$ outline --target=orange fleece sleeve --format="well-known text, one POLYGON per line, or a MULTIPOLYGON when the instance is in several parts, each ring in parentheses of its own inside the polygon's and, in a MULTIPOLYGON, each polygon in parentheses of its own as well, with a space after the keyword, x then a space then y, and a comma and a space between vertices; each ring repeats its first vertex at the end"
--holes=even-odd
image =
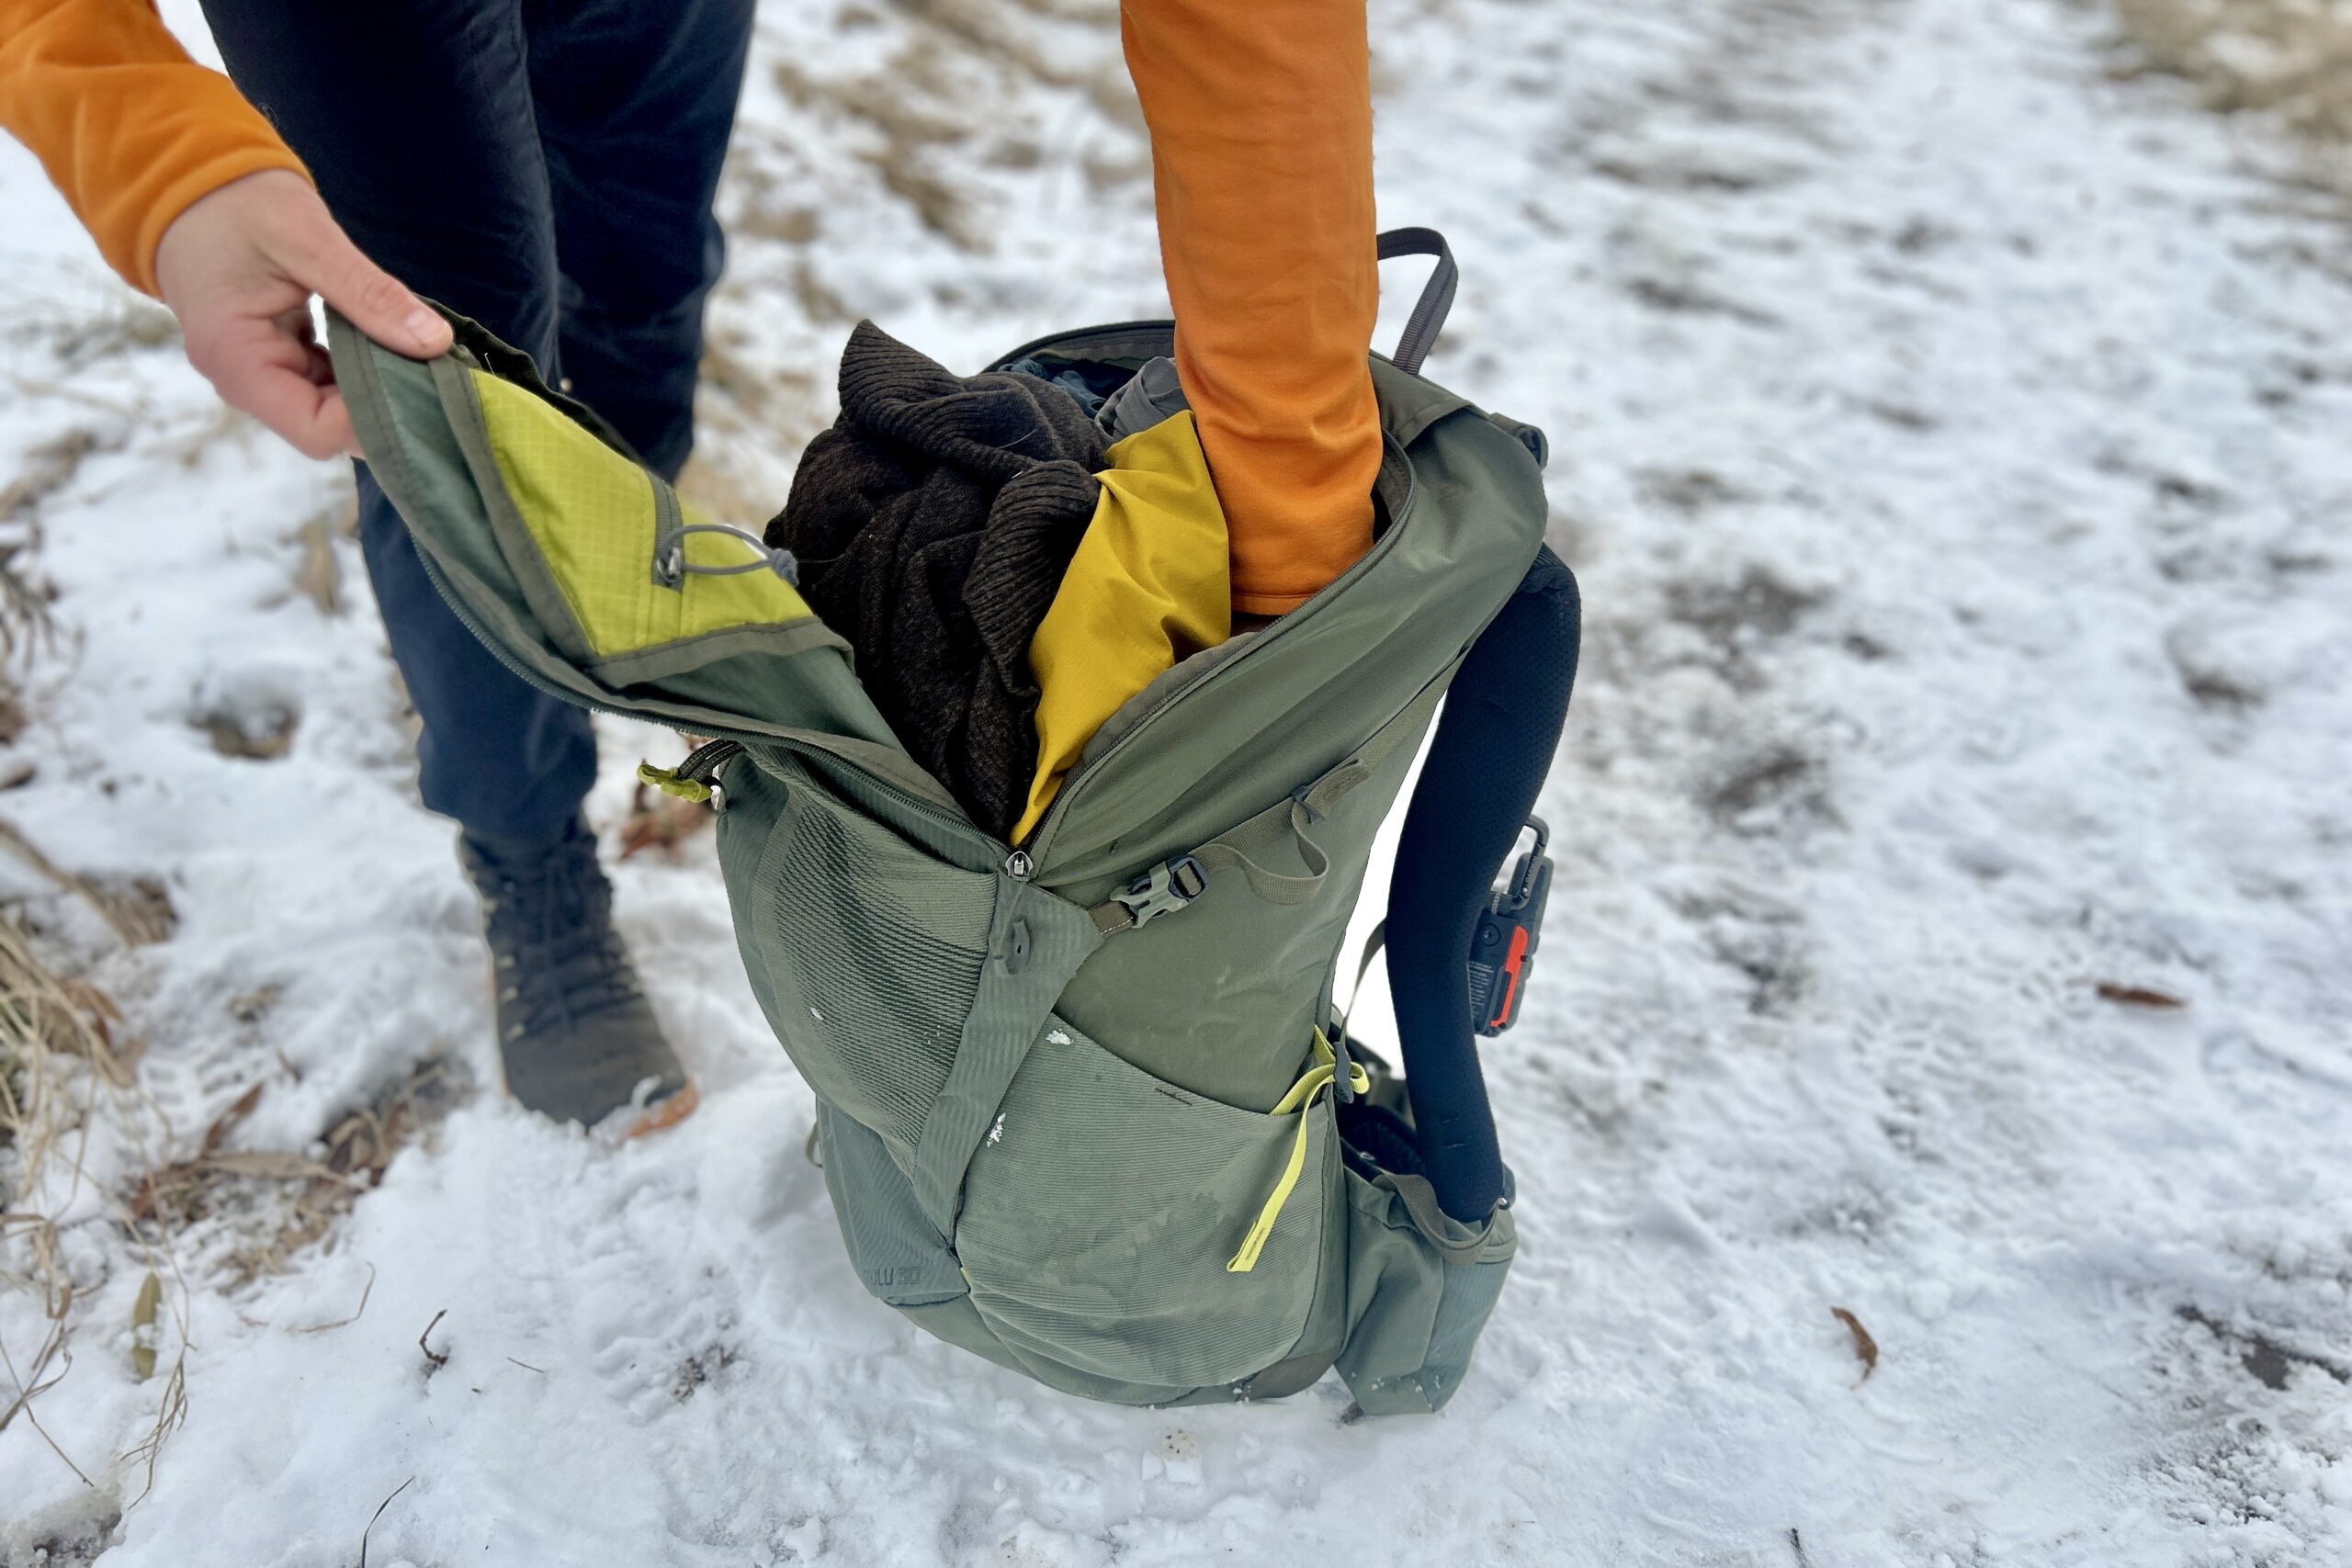
POLYGON ((158 294, 153 259, 164 231, 193 201, 233 179, 267 168, 308 174, 259 113, 244 101, 226 76, 194 63, 162 21, 151 0, 0 0, 0 126, 33 151, 116 272, 144 293, 158 294))
POLYGON ((1378 305, 1366 0, 1122 0, 1123 42, 1150 135, 1162 259, 1177 324, 1175 360, 1230 527, 1235 610, 1262 615, 1289 611, 1345 570, 1370 545, 1372 488, 1383 449, 1367 358, 1378 305))

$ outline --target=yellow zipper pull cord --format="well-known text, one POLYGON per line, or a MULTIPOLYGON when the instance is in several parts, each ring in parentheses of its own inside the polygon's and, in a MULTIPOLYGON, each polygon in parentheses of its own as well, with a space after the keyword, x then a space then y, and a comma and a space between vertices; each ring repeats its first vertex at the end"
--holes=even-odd
MULTIPOLYGON (((1298 1113, 1299 1125, 1285 1168, 1236 1254, 1226 1265, 1227 1272, 1251 1272, 1303 1172, 1310 1130, 1307 1115, 1318 1095, 1332 1084, 1337 1071, 1337 1058, 1326 1036, 1318 1029, 1314 1039, 1314 1063, 1269 1114, 1275 1116, 1298 1113)), ((1370 1091, 1369 1075, 1360 1064, 1349 1062, 1351 1089, 1359 1095, 1370 1091)))
POLYGON ((701 781, 683 776, 675 771, 658 768, 649 762, 641 762, 637 771, 637 778, 643 784, 653 786, 665 794, 696 803, 707 802, 711 796, 710 785, 701 781))

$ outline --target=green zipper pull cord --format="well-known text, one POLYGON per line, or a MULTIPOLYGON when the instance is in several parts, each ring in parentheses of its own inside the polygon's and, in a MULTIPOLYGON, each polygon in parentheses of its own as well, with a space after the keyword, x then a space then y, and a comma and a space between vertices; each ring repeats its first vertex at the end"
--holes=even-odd
POLYGON ((641 762, 636 773, 639 782, 659 789, 665 794, 696 803, 707 802, 710 796, 710 786, 701 782, 683 777, 676 771, 661 769, 649 762, 641 762))
POLYGON ((707 742, 689 754, 675 769, 661 769, 649 762, 641 762, 637 771, 637 779, 671 795, 696 803, 710 803, 715 812, 725 810, 725 791, 715 780, 716 770, 743 750, 741 744, 727 739, 707 742))

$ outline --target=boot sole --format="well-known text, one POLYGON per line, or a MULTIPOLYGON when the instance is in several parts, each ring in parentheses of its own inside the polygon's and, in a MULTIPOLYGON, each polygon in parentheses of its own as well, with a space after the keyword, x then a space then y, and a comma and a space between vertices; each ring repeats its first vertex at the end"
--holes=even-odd
POLYGON ((690 1077, 674 1092, 646 1108, 643 1114, 622 1134, 624 1140, 635 1139, 673 1127, 691 1115, 699 1106, 699 1089, 690 1077))

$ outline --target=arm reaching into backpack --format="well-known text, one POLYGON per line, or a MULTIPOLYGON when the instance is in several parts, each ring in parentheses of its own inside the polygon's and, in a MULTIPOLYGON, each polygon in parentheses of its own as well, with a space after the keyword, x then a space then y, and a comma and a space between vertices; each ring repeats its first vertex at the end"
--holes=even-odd
POLYGON ((326 211, 298 160, 224 76, 194 63, 163 23, 150 0, 0 0, 0 125, 35 152, 113 269, 138 289, 163 299, 181 322, 187 356, 223 398, 314 457, 352 449, 350 423, 323 352, 311 341, 308 299, 315 292, 386 345, 422 356, 442 352, 450 341, 447 324, 357 251, 326 211))
POLYGON ((1371 493, 1383 449, 1367 359, 1378 306, 1366 0, 1122 0, 1123 42, 1150 133, 1162 261, 1177 321, 1175 360, 1228 522, 1233 559, 1233 607, 1243 614, 1283 615, 1329 583, 1371 545, 1371 493))

